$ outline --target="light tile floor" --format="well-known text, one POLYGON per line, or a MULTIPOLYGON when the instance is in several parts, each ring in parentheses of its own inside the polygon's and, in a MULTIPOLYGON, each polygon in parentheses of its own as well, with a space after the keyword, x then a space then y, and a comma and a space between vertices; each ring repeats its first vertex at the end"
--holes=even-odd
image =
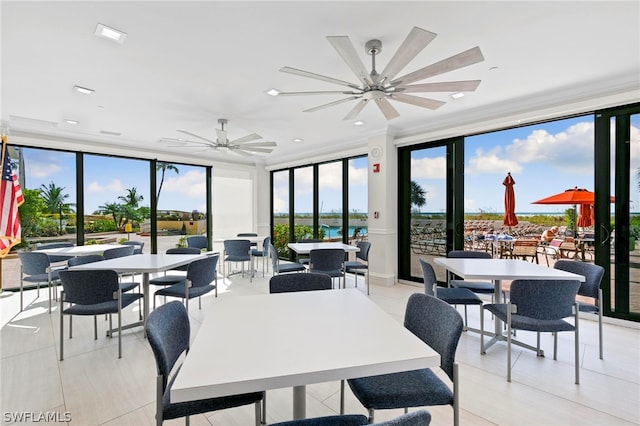
MULTIPOLYGON (((57 305, 51 315, 46 312, 46 290, 35 300, 35 291, 28 291, 25 300, 31 302, 24 312, 18 313, 18 293, 6 292, 0 295, 2 329, 0 335, 2 424, 10 424, 14 415, 21 413, 56 413, 62 420, 67 412, 73 425, 154 425, 155 395, 155 360, 140 328, 123 332, 123 359, 117 359, 117 340, 103 337, 107 322, 99 320, 99 339, 94 341, 92 319, 74 317, 74 339, 65 339, 65 361, 59 362, 59 318, 57 305)), ((581 324, 581 385, 574 385, 573 350, 573 334, 560 333, 558 361, 551 357, 539 358, 529 351, 513 350, 513 382, 506 382, 506 345, 497 344, 482 357, 479 352, 479 336, 473 332, 463 333, 457 352, 461 378, 461 425, 623 425, 640 424, 640 333, 637 324, 618 321, 605 323, 605 359, 598 359, 597 321, 583 320, 581 324)), ((402 321, 407 298, 422 288, 413 285, 399 284, 392 287, 371 286, 371 299, 398 321, 402 321)), ((307 416, 334 415, 339 409, 339 382, 313 384, 307 387, 307 416)), ((253 406, 248 406, 192 417, 193 425, 253 425, 253 406)), ((268 292, 268 278, 259 275, 251 283, 247 277, 220 280, 220 299, 268 292)), ((292 414, 292 389, 268 390, 267 419, 269 423, 288 420, 292 414)), ((194 335, 211 305, 212 293, 203 298, 202 310, 192 303, 190 313, 194 335)), ((452 409, 447 407, 429 407, 433 425, 452 425, 452 409)), ((348 392, 346 406, 349 413, 366 413, 357 400, 348 392)), ((401 414, 402 410, 376 411, 376 420, 389 419, 401 414)), ((125 321, 137 321, 137 304, 125 310, 125 321)), ((470 327, 479 327, 478 309, 469 308, 470 327)), ((543 335, 542 346, 551 355, 553 338, 543 335)), ((518 338, 535 344, 534 333, 518 332, 518 338)), ((173 420, 164 424, 183 424, 183 420, 173 420)), ((348 278, 348 286, 353 286, 353 280, 348 278)), ((256 351, 269 349, 256 347, 256 351)))

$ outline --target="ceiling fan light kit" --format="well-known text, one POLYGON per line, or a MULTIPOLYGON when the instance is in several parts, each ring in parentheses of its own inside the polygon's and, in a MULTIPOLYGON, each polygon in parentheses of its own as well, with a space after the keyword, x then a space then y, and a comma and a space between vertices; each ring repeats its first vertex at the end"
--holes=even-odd
POLYGON ((359 80, 358 84, 286 66, 279 71, 314 79, 346 87, 351 90, 292 92, 281 92, 277 95, 283 96, 340 94, 349 96, 338 100, 304 110, 304 112, 313 112, 354 100, 358 100, 355 106, 344 116, 344 120, 354 119, 370 101, 374 102, 388 121, 399 116, 398 112, 389 100, 395 101, 434 110, 442 106, 444 101, 411 95, 407 93, 446 92, 464 92, 475 91, 481 80, 455 81, 416 84, 412 83, 452 71, 483 61, 484 57, 478 46, 396 78, 398 74, 435 38, 436 34, 418 27, 414 27, 381 73, 376 70, 376 57, 382 50, 382 42, 375 38, 365 43, 365 52, 371 56, 371 71, 367 71, 348 36, 328 36, 327 39, 332 45, 359 80))

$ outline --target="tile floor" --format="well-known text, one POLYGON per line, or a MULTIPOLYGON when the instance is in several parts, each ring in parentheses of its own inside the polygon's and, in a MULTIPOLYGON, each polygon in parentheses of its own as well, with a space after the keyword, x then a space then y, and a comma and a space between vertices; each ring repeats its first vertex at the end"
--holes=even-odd
MULTIPOLYGON (((0 295, 2 329, 0 335, 2 424, 11 424, 13 415, 20 413, 53 413, 62 421, 68 414, 73 425, 154 425, 155 395, 155 362, 141 329, 123 332, 123 359, 117 359, 117 339, 104 338, 105 321, 98 321, 99 339, 93 340, 93 327, 91 318, 74 317, 74 338, 65 340, 65 360, 59 363, 59 318, 57 307, 51 315, 46 310, 46 290, 36 299, 34 290, 26 293, 26 301, 32 302, 24 312, 18 313, 18 293, 5 292, 0 295)), ((583 320, 581 324, 581 385, 574 385, 573 352, 573 334, 560 333, 558 361, 550 357, 538 358, 531 352, 514 348, 512 382, 506 382, 506 345, 494 345, 484 357, 479 354, 479 335, 472 333, 463 333, 457 352, 461 378, 461 425, 640 425, 640 331, 636 323, 612 321, 605 324, 605 359, 599 360, 597 321, 583 320)), ((422 291, 418 286, 399 284, 393 287, 371 286, 371 300, 401 322, 409 294, 422 291)), ((307 412, 309 416, 331 415, 339 411, 339 382, 308 385, 307 412)), ((253 425, 253 406, 248 406, 192 417, 193 425, 253 425)), ((248 277, 220 280, 220 299, 268 292, 268 277, 259 276, 250 283, 248 277)), ((268 390, 267 419, 269 423, 288 420, 292 414, 292 389, 268 390)), ((213 293, 203 298, 203 310, 192 304, 190 313, 194 335, 211 305, 213 293)), ((452 411, 450 407, 429 407, 433 425, 452 425, 452 411)), ((348 393, 346 406, 349 413, 367 413, 353 396, 348 393)), ((403 410, 390 410, 376 412, 377 421, 395 417, 403 410)), ((136 321, 138 305, 133 305, 125 311, 125 321, 136 321)), ((477 309, 469 309, 470 326, 480 326, 477 309)), ((551 355, 552 337, 543 335, 542 346, 551 355)), ((518 332, 519 339, 535 342, 534 333, 518 332)), ((183 424, 183 420, 173 420, 164 424, 183 424)), ((354 282, 348 278, 348 287, 354 282)))

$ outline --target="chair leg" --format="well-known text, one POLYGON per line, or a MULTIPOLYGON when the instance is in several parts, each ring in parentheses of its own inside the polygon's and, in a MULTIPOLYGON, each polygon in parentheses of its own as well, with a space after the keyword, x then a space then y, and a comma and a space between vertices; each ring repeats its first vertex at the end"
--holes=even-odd
POLYGON ((512 308, 511 302, 509 302, 507 312, 507 381, 511 383, 511 306, 512 308))
POLYGON ((603 327, 602 322, 603 316, 601 307, 602 295, 602 291, 600 288, 599 293, 599 295, 597 303, 598 307, 598 313, 599 341, 599 355, 600 359, 603 359, 603 327))
MULTIPOLYGON (((557 360, 557 332, 553 332, 554 342, 554 352, 553 359, 556 360, 557 360)), ((539 349, 538 350, 539 352, 539 349)))
MULTIPOLYGON (((121 343, 122 337, 121 326, 122 326, 121 322, 122 312, 122 306, 121 291, 119 290, 117 291, 118 309, 118 359, 122 358, 122 350, 121 346, 122 342, 121 343)), ((111 314, 110 316, 110 321, 111 319, 111 314)))
POLYGON ((63 314, 63 307, 64 291, 61 295, 60 300, 60 319, 59 323, 60 329, 60 361, 63 361, 64 357, 63 351, 64 352, 63 346, 64 344, 63 331, 64 327, 63 320, 64 315, 63 314))
POLYGON ((262 402, 260 401, 258 401, 254 404, 255 408, 255 424, 256 426, 260 426, 261 424, 262 417, 261 412, 261 408, 262 402))
POLYGON ((345 394, 344 396, 345 385, 345 381, 343 380, 341 380, 340 385, 340 415, 344 415, 345 406, 344 405, 345 400, 344 402, 345 394))
POLYGON ((368 420, 369 424, 374 423, 374 409, 368 409, 369 416, 368 420))
POLYGON ((265 425, 267 424, 266 417, 266 407, 267 391, 263 392, 262 407, 261 418, 261 422, 264 426, 265 425))
POLYGON ((575 384, 580 384, 579 373, 580 368, 579 359, 579 347, 580 349, 579 340, 579 310, 578 303, 575 303, 574 307, 575 313, 575 329, 574 333, 575 347, 575 360, 574 358, 575 366, 575 384))
POLYGON ((94 340, 97 340, 97 315, 95 315, 93 316, 94 322, 94 340))
POLYGON ((459 364, 454 361, 453 368, 453 406, 454 422, 454 426, 459 426, 459 364))
POLYGON ((480 353, 481 355, 485 353, 484 348, 484 309, 482 305, 479 305, 480 311, 481 336, 480 337, 480 353))

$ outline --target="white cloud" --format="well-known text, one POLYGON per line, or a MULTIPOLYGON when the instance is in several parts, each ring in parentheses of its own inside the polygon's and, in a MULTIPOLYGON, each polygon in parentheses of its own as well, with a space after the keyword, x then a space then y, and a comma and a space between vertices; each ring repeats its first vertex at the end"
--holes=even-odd
POLYGON ((57 164, 53 163, 33 163, 33 162, 29 164, 28 171, 31 177, 42 179, 47 178, 57 173, 63 169, 57 164))
POLYGON ((465 169, 465 174, 491 173, 504 174, 508 172, 518 173, 518 172, 522 171, 522 166, 517 162, 504 157, 502 154, 502 149, 500 146, 496 146, 486 153, 482 148, 477 149, 474 156, 469 161, 469 163, 465 169))
POLYGON ((416 179, 426 178, 431 179, 446 179, 446 157, 436 157, 434 158, 411 159, 411 178, 415 180, 416 179))
POLYGON ((162 198, 163 193, 177 193, 184 197, 206 199, 206 176, 204 171, 196 170, 191 170, 184 174, 177 176, 165 177, 160 197, 162 198))
POLYGON ((125 188, 122 184, 119 179, 114 179, 105 185, 98 183, 100 182, 94 181, 87 186, 86 191, 90 193, 94 193, 117 192, 124 192, 125 188))

